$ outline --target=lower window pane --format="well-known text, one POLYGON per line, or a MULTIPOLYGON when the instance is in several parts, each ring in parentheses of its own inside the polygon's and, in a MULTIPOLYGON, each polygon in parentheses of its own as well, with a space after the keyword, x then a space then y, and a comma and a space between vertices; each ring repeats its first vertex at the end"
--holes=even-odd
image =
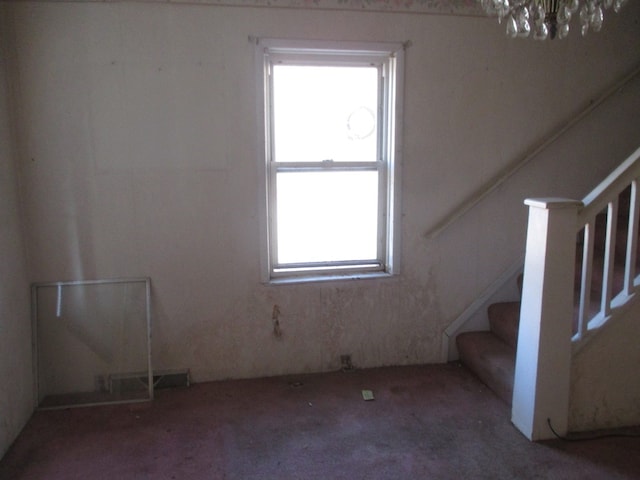
POLYGON ((279 264, 360 260, 373 260, 377 258, 378 203, 378 173, 374 171, 341 172, 278 172, 277 177, 277 251, 279 264))

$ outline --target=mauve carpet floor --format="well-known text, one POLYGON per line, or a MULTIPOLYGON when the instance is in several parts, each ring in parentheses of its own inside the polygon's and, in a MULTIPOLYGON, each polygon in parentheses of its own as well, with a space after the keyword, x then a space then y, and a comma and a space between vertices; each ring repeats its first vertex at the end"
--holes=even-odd
POLYGON ((37 412, 0 463, 0 479, 119 479, 326 479, 640 479, 640 438, 610 438, 585 442, 551 441, 531 444, 511 425, 509 408, 464 368, 451 364, 413 367, 397 367, 321 374, 196 384, 188 388, 156 391, 156 400, 146 403, 37 412), (376 400, 363 401, 362 389, 372 390, 376 400))

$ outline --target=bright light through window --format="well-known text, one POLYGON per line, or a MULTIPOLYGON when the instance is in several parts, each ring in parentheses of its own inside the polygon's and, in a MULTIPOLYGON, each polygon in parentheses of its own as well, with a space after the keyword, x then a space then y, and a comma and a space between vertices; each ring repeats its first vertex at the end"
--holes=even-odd
POLYGON ((336 273, 347 275, 375 272, 391 273, 394 243, 395 181, 395 160, 394 156, 397 89, 396 82, 398 59, 402 57, 400 45, 370 48, 365 44, 356 44, 353 49, 306 47, 295 47, 296 42, 274 41, 261 48, 265 62, 266 167, 268 244, 268 279, 283 276, 315 276, 336 273))
POLYGON ((275 160, 279 162, 304 162, 328 160, 349 162, 358 161, 376 161, 378 138, 376 134, 376 114, 378 107, 378 69, 370 67, 344 67, 275 65, 273 71, 274 145, 275 160))
POLYGON ((284 172, 277 175, 277 203, 278 259, 280 263, 327 262, 336 261, 363 260, 374 261, 377 257, 378 183, 377 172, 284 172))

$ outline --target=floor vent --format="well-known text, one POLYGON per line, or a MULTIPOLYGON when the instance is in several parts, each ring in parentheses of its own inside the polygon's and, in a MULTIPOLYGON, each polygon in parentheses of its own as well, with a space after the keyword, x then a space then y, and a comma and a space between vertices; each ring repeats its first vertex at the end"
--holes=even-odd
MULTIPOLYGON (((140 390, 146 390, 148 387, 148 375, 144 372, 132 372, 128 373, 110 374, 108 380, 109 392, 126 392, 140 390)), ((172 388, 179 387, 186 387, 190 386, 190 373, 188 368, 183 370, 167 370, 155 371, 153 375, 153 383, 154 389, 172 388)))

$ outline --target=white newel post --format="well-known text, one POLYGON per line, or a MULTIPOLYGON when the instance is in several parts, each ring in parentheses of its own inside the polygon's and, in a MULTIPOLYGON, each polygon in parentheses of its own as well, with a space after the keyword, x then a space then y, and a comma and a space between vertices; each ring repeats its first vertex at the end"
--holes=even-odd
POLYGON ((567 430, 570 382, 571 343, 573 304, 573 280, 574 276, 578 209, 583 205, 578 201, 558 198, 526 199, 525 204, 529 206, 529 215, 519 332, 512 409, 512 422, 529 440, 536 441, 555 437, 546 422, 549 418, 555 431, 563 436, 567 430))

